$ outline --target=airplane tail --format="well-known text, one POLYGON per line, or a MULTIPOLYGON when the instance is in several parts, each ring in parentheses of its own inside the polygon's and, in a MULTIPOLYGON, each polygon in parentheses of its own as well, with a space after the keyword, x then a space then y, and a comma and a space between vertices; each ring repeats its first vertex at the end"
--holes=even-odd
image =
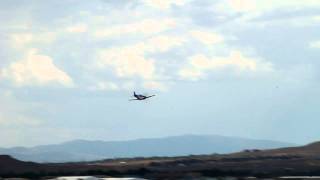
POLYGON ((136 96, 135 90, 134 92, 134 96, 136 96))

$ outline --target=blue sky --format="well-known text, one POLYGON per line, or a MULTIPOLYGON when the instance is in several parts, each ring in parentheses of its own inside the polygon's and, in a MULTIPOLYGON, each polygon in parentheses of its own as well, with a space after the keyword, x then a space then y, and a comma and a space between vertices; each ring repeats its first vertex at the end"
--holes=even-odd
POLYGON ((318 108, 320 100, 319 72, 320 62, 320 2, 316 0, 216 0, 94 0, 90 1, 80 0, 48 1, 26 0, 1 0, 0 5, 0 137, 1 147, 20 146, 31 146, 40 144, 57 143, 75 139, 110 140, 119 140, 189 134, 212 134, 284 141, 303 144, 320 139, 320 112, 318 108), (146 102, 128 102, 133 91, 158 95, 146 102))

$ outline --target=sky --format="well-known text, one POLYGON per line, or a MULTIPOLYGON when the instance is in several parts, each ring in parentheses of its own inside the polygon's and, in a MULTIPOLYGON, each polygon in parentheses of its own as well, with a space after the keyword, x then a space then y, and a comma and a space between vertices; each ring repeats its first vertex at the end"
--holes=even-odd
POLYGON ((320 101, 320 1, 316 0, 133 0, 66 0, 62 1, 40 0, 0 0, 0 135, 1 147, 30 146, 63 142, 76 139, 101 140, 122 140, 192 134, 210 134, 282 141, 303 144, 320 140, 320 113, 319 109, 320 101), (157 94, 153 98, 146 101, 130 101, 133 91, 144 94, 157 94))

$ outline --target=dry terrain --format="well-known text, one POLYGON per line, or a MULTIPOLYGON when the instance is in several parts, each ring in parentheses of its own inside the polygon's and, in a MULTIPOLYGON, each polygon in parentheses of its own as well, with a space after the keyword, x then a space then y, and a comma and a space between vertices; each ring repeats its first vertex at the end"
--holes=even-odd
POLYGON ((37 163, 19 161, 14 159, 9 156, 0 156, 0 176, 5 177, 15 177, 40 178, 44 178, 69 175, 100 175, 116 177, 134 176, 149 179, 198 179, 204 177, 224 177, 228 176, 239 177, 247 177, 251 176, 258 177, 302 176, 313 176, 320 175, 320 143, 318 142, 306 146, 276 149, 270 150, 247 150, 237 153, 222 155, 217 154, 177 157, 132 158, 112 159, 90 162, 41 164, 37 163))

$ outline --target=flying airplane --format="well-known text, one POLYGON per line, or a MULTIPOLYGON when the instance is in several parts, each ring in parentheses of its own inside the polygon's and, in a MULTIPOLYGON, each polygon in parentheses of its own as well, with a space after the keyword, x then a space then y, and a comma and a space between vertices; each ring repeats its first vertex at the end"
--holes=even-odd
POLYGON ((130 99, 130 101, 133 100, 145 100, 154 96, 156 95, 147 96, 143 95, 139 95, 134 92, 133 96, 137 99, 130 99))

